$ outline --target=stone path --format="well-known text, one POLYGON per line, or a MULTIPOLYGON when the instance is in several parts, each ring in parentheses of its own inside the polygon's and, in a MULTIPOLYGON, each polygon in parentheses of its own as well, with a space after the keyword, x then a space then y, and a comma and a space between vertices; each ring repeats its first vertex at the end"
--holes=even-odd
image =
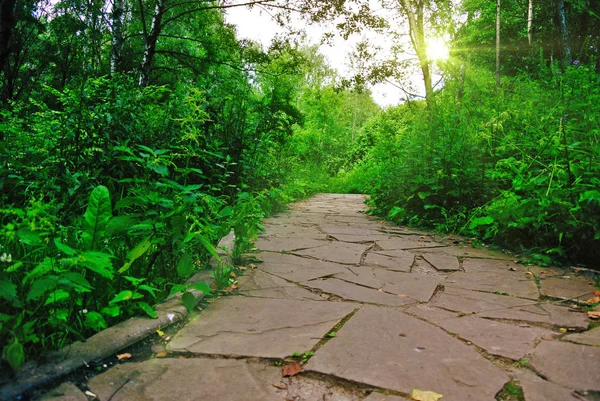
MULTIPOLYGON (((362 195, 322 195, 294 205, 287 213, 265 220, 266 231, 257 242, 262 262, 239 279, 239 289, 230 296, 220 298, 186 324, 169 342, 167 357, 120 364, 91 379, 86 386, 100 400, 194 400, 233 401, 306 400, 369 401, 425 399, 411 396, 415 389, 440 394, 442 401, 486 401, 510 399, 511 391, 522 389, 526 401, 600 400, 600 328, 588 330, 590 322, 586 314, 569 306, 591 297, 596 289, 584 277, 563 271, 523 267, 506 255, 435 241, 425 233, 383 225, 361 213, 365 208, 362 195), (292 377, 282 377, 282 366, 301 361, 304 371, 292 377)), ((44 399, 80 399, 66 383, 44 399)))

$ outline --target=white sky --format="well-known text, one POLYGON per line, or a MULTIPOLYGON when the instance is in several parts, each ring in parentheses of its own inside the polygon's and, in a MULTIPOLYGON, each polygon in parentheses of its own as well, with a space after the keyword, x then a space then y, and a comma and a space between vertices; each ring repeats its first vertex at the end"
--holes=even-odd
MULTIPOLYGON (((276 34, 285 32, 268 13, 258 7, 251 9, 244 7, 236 7, 226 10, 226 21, 237 26, 238 39, 249 39, 259 42, 266 48, 270 45, 272 39, 276 34)), ((361 38, 356 35, 350 37, 347 41, 337 35, 331 45, 323 44, 319 50, 329 60, 329 65, 337 70, 343 76, 350 76, 350 72, 348 55, 361 38)), ((371 88, 374 100, 381 106, 386 106, 399 104, 403 97, 403 92, 389 84, 379 84, 371 88)), ((321 27, 314 25, 306 27, 309 44, 316 44, 320 42, 321 37, 325 30, 321 27)), ((385 48, 385 38, 372 33, 368 36, 380 46, 385 48)))

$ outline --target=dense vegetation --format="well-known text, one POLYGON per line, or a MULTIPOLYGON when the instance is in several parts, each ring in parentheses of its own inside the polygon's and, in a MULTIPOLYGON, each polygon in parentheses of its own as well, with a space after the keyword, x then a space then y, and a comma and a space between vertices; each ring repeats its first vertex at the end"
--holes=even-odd
POLYGON ((399 41, 396 51, 411 45, 417 54, 417 64, 402 57, 385 61, 370 59, 376 52, 362 43, 353 58, 356 76, 343 80, 316 48, 291 39, 274 41, 269 49, 237 39, 234 28, 224 23, 223 11, 235 3, 155 1, 0 0, 1 119, 0 124, 0 336, 4 362, 16 369, 27 359, 85 337, 134 314, 155 315, 152 305, 175 293, 189 290, 183 283, 206 264, 219 239, 233 229, 236 235, 235 258, 252 248, 262 218, 288 202, 321 191, 371 193, 372 212, 396 222, 471 235, 517 249, 530 248, 537 260, 593 263, 600 253, 600 78, 598 67, 600 11, 585 0, 534 5, 535 31, 527 33, 527 1, 512 2, 502 10, 500 87, 495 80, 494 52, 496 5, 482 0, 465 0, 457 11, 447 2, 395 1, 392 9, 407 21, 412 43, 404 43, 398 26, 372 16, 363 1, 258 1, 276 11, 283 25, 292 9, 308 21, 345 20, 336 26, 344 36, 372 27, 399 41), (368 82, 393 81, 402 86, 411 67, 423 75, 424 99, 408 96, 402 104, 382 111, 366 88, 368 82), (425 55, 422 40, 428 34, 446 32, 454 49, 450 60, 435 63, 425 55), (443 77, 443 85, 432 85, 432 73, 443 77), (572 36, 565 38, 564 19, 572 36))

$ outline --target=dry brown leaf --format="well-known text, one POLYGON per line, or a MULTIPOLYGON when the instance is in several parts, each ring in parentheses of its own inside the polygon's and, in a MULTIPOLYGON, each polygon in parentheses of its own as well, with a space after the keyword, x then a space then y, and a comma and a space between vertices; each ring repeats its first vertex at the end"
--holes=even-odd
POLYGON ((593 304, 596 303, 600 303, 600 296, 596 296, 594 297, 589 299, 585 301, 585 302, 593 304))
POLYGON ((165 358, 167 356, 167 352, 162 351, 164 352, 159 352, 155 354, 155 357, 158 358, 165 358))
POLYGON ((237 278, 237 275, 233 272, 231 272, 230 275, 232 278, 237 278))
POLYGON ((272 384, 272 386, 278 389, 283 390, 287 390, 288 386, 286 384, 282 383, 278 384, 272 384))
POLYGON ((510 267, 509 270, 512 271, 516 271, 518 270, 514 267, 510 267))
POLYGON ((588 311, 587 313, 589 318, 592 319, 600 319, 600 311, 588 311))
POLYGON ((416 401, 437 401, 443 397, 442 394, 439 394, 432 391, 426 391, 415 389, 414 389, 411 394, 411 398, 416 401))
POLYGON ((600 296, 600 291, 595 291, 594 294, 596 296, 600 296))
POLYGON ((291 377, 296 375, 302 371, 303 369, 301 365, 297 362, 288 365, 284 365, 282 368, 282 376, 285 377, 291 377))
POLYGON ((329 300, 331 297, 331 295, 322 293, 321 292, 320 297, 323 298, 325 300, 329 300))
POLYGON ((129 353, 125 353, 121 354, 118 354, 117 357, 118 360, 128 359, 132 358, 132 355, 129 353))
POLYGON ((238 267, 240 271, 241 269, 242 271, 247 270, 247 267, 245 266, 240 266, 238 267))
POLYGON ((258 267, 254 264, 250 264, 249 266, 251 269, 255 269, 258 267))

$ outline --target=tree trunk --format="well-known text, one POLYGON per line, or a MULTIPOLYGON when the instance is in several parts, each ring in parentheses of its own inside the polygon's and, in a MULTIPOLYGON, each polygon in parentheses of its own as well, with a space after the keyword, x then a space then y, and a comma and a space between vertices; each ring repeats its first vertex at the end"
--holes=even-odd
POLYGON ((501 0, 497 0, 496 33, 496 84, 498 88, 501 86, 500 80, 500 40, 501 18, 501 0))
POLYGON ((565 11, 565 6, 563 0, 557 0, 557 13, 559 28, 561 39, 561 43, 563 55, 565 61, 568 66, 572 62, 571 50, 569 44, 569 37, 567 21, 565 11))
POLYGON ((123 14, 124 0, 114 0, 111 16, 112 36, 111 40, 112 44, 110 59, 110 75, 113 76, 120 71, 121 56, 124 39, 122 34, 123 14))
POLYGON ((533 37, 533 25, 532 27, 533 19, 533 0, 529 0, 528 13, 527 27, 528 39, 528 43, 530 47, 532 45, 533 37))
POLYGON ((154 58, 156 51, 156 47, 157 41, 162 29, 162 20, 165 10, 165 0, 157 0, 151 24, 151 29, 145 39, 144 49, 139 82, 140 87, 144 87, 148 85, 150 80, 150 75, 153 65, 154 58))
POLYGON ((428 108, 434 107, 433 90, 431 75, 425 40, 424 21, 424 0, 398 0, 401 10, 407 18, 409 23, 410 39, 419 59, 425 88, 426 100, 428 108))
POLYGON ((15 0, 0 0, 0 71, 3 71, 10 52, 10 40, 13 29, 16 23, 14 13, 15 0))

